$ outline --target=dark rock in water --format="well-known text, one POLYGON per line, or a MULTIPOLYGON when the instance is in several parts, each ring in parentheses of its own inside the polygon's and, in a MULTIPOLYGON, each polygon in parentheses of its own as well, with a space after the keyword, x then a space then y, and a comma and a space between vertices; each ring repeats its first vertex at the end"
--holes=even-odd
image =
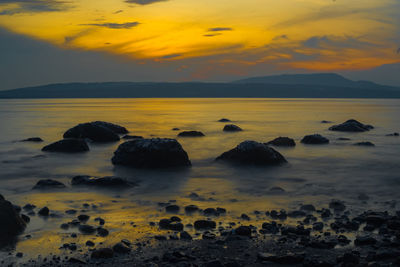
POLYGON ((241 214, 241 217, 240 218, 244 220, 251 220, 251 218, 246 214, 241 214))
POLYGON ((192 240, 192 237, 188 232, 184 231, 180 233, 180 239, 183 240, 192 240))
POLYGON ((399 136, 399 133, 395 132, 395 133, 385 135, 388 136, 397 136, 395 137, 399 136))
POLYGON ((180 208, 178 205, 169 205, 165 207, 165 210, 168 212, 175 213, 179 212, 180 208))
POLYGON ((242 236, 248 236, 250 237, 252 232, 251 227, 247 226, 239 226, 239 227, 235 229, 235 234, 242 236))
POLYGON ((332 200, 329 204, 329 208, 330 208, 336 211, 343 211, 347 208, 346 207, 343 201, 337 200, 333 199, 335 200, 332 200))
POLYGON ((174 128, 171 130, 175 131, 179 131, 181 129, 179 128, 174 128))
POLYGON ((227 124, 229 125, 225 125, 223 129, 223 131, 234 132, 238 131, 242 131, 242 130, 239 126, 232 124, 227 124))
POLYGON ((42 148, 42 151, 49 152, 60 152, 73 153, 89 151, 89 148, 87 144, 84 140, 80 139, 64 139, 48 145, 42 148))
POLYGON ((330 210, 328 209, 323 208, 321 211, 321 218, 329 218, 332 214, 330 210))
POLYGON ((159 227, 162 229, 164 229, 176 231, 182 231, 184 227, 183 224, 177 221, 173 221, 170 219, 161 219, 159 222, 159 227))
POLYGON ((198 206, 194 205, 189 205, 185 207, 185 212, 190 213, 194 212, 199 210, 198 206))
POLYGON ((371 142, 367 142, 369 141, 365 142, 359 142, 354 144, 354 145, 359 146, 367 146, 371 147, 376 146, 371 142))
POLYGON ((105 237, 109 235, 109 231, 108 230, 101 227, 98 227, 97 230, 97 234, 102 237, 105 237))
POLYGON ((315 205, 310 204, 307 204, 303 205, 299 208, 302 210, 311 212, 316 211, 316 210, 314 206, 315 205))
POLYGON ((24 214, 22 214, 20 215, 23 220, 25 223, 29 223, 30 221, 30 217, 24 214))
POLYGON ((296 218, 305 217, 307 215, 304 211, 300 210, 294 210, 296 211, 292 211, 288 212, 287 216, 292 218, 296 218))
POLYGON ((121 242, 118 243, 113 246, 113 251, 117 253, 125 254, 130 252, 131 250, 131 248, 125 244, 121 242))
POLYGON ((84 222, 88 221, 90 217, 91 216, 84 214, 82 214, 77 217, 79 221, 84 222))
POLYGON ((345 253, 344 255, 337 258, 337 262, 339 263, 343 263, 344 266, 356 266, 358 265, 360 261, 360 257, 359 253, 345 253))
POLYGON ((109 248, 101 248, 93 251, 91 255, 91 258, 97 259, 101 259, 112 258, 114 254, 113 250, 109 248))
POLYGON ((322 231, 324 226, 322 222, 317 222, 313 224, 313 230, 320 231, 322 231))
POLYGON ((200 137, 205 136, 202 132, 198 131, 184 131, 180 133, 177 135, 180 137, 200 137))
POLYGON ((268 234, 275 234, 279 232, 279 228, 276 222, 272 221, 271 223, 263 223, 262 226, 263 233, 268 234))
POLYGON ((269 190, 269 192, 274 193, 285 193, 286 191, 282 188, 278 186, 274 186, 276 187, 271 187, 269 190))
POLYGON ((299 264, 303 262, 305 257, 303 254, 288 254, 278 255, 267 253, 258 253, 258 259, 262 261, 268 261, 280 264, 299 264))
POLYGON ((218 122, 230 122, 232 121, 226 118, 220 118, 222 119, 218 120, 218 122))
POLYGON ((229 151, 225 152, 216 159, 233 163, 237 163, 249 165, 261 165, 265 166, 272 165, 279 165, 287 162, 286 160, 280 153, 264 144, 253 141, 244 141, 235 148, 229 151))
POLYGON ((347 141, 352 140, 350 138, 346 138, 340 137, 342 138, 337 138, 337 140, 342 141, 347 141))
POLYGON ((96 228, 92 227, 94 226, 86 225, 80 225, 79 227, 79 231, 84 234, 94 234, 96 232, 96 228))
POLYGON ((32 204, 26 204, 23 208, 24 210, 29 211, 30 211, 36 208, 36 206, 32 204))
POLYGON ((202 220, 196 220, 194 224, 194 228, 198 230, 205 229, 212 229, 216 228, 216 223, 214 221, 202 220))
POLYGON ((368 236, 359 236, 355 239, 354 244, 357 246, 364 246, 373 245, 377 243, 377 240, 375 238, 368 236))
POLYGON ((208 232, 203 233, 202 238, 203 239, 208 240, 215 239, 216 237, 216 235, 207 231, 208 232))
POLYGON ((100 121, 95 121, 97 122, 83 123, 78 125, 68 130, 64 134, 64 138, 86 138, 91 140, 94 142, 105 142, 120 141, 118 134, 126 134, 129 132, 125 128, 114 124, 100 121))
POLYGON ((65 213, 68 214, 76 214, 77 212, 77 210, 73 209, 68 209, 70 210, 66 210, 65 213))
POLYGON ((143 139, 143 137, 141 136, 125 135, 121 138, 126 139, 143 139))
POLYGON ((294 140, 288 137, 279 137, 275 139, 266 143, 266 145, 282 146, 291 147, 296 146, 296 144, 294 140))
POLYGON ((0 245, 8 243, 12 241, 14 237, 22 232, 26 228, 26 223, 16 211, 13 206, 12 203, 4 199, 5 198, 0 194, 0 245))
POLYGON ((81 185, 94 186, 107 188, 118 187, 126 187, 133 186, 133 185, 123 178, 111 176, 107 177, 102 177, 100 178, 82 175, 80 176, 76 176, 72 178, 71 183, 73 185, 81 185))
POLYGON ((212 208, 207 208, 203 210, 203 213, 207 216, 219 216, 219 212, 216 209, 212 208))
POLYGON ((33 137, 29 138, 21 140, 21 142, 44 142, 42 141, 44 140, 39 137, 33 137))
POLYGON ((353 132, 363 132, 368 131, 374 128, 374 127, 370 125, 366 125, 361 123, 356 120, 352 119, 349 120, 341 124, 330 127, 329 130, 334 131, 353 132))
POLYGON ((191 163, 186 152, 179 143, 174 139, 168 139, 155 138, 151 139, 138 139, 126 142, 120 145, 114 153, 112 160, 113 165, 122 165, 140 168, 154 168, 177 167, 190 166, 191 163))
POLYGON ((63 188, 67 187, 62 183, 51 179, 44 179, 46 180, 41 180, 37 182, 37 184, 32 188, 35 189, 40 189, 57 188, 63 188))
POLYGON ((39 210, 38 214, 42 216, 49 216, 49 208, 47 207, 43 207, 43 208, 39 210))
POLYGON ((332 123, 332 121, 322 120, 321 123, 328 124, 328 123, 332 123))
POLYGON ((158 235, 154 236, 155 239, 159 241, 166 241, 167 239, 167 237, 162 235, 158 235))
POLYGON ((310 135, 304 136, 302 140, 301 139, 301 143, 308 144, 325 144, 329 143, 329 139, 326 138, 318 134, 312 134, 314 135, 310 135))
POLYGON ((88 240, 86 243, 86 246, 92 247, 96 245, 95 244, 93 241, 88 240))

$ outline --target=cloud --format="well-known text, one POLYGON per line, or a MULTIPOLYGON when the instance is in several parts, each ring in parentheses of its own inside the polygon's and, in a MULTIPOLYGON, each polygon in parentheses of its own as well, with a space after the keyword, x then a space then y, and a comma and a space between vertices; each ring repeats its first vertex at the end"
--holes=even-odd
POLYGON ((233 29, 229 27, 213 27, 215 28, 210 28, 206 31, 213 32, 228 31, 232 31, 233 29))
POLYGON ((400 54, 400 46, 397 51, 397 54, 400 54))
POLYGON ((86 26, 91 26, 104 27, 112 29, 130 29, 139 25, 141 23, 137 22, 128 22, 124 23, 102 23, 84 24, 80 24, 86 26))
POLYGON ((17 6, 15 8, 7 9, 0 11, 0 15, 11 15, 23 13, 33 13, 50 12, 54 12, 67 10, 70 6, 69 7, 69 2, 65 1, 53 0, 0 0, 0 6, 6 4, 13 4, 17 6))
POLYGON ((371 46, 375 46, 376 48, 376 44, 373 44, 368 42, 362 41, 355 37, 349 37, 351 36, 344 37, 334 36, 330 36, 324 35, 326 36, 314 36, 302 42, 302 45, 307 48, 316 48, 314 49, 321 48, 337 48, 335 49, 342 48, 359 48, 371 46))
POLYGON ((215 33, 213 34, 205 34, 202 36, 207 37, 212 37, 221 35, 221 33, 215 33))
POLYGON ((165 59, 169 59, 176 58, 182 56, 182 54, 169 54, 171 55, 166 55, 161 58, 165 59))
POLYGON ((142 5, 147 5, 159 2, 169 1, 167 0, 125 0, 126 3, 142 5))

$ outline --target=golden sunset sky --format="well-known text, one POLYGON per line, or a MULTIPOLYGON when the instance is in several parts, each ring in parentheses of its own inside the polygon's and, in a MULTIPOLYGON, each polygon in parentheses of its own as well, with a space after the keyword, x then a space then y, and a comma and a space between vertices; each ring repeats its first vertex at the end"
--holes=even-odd
POLYGON ((276 70, 300 69, 314 71, 363 70, 400 62, 400 54, 398 50, 400 46, 400 0, 218 0, 28 0, 0 0, 0 27, 8 31, 51 44, 63 50, 75 50, 110 54, 138 64, 151 64, 173 62, 174 68, 182 70, 201 61, 202 69, 198 69, 196 74, 192 74, 191 78, 204 78, 215 69, 225 67, 226 71, 240 75, 250 74, 252 68, 265 65, 276 70))

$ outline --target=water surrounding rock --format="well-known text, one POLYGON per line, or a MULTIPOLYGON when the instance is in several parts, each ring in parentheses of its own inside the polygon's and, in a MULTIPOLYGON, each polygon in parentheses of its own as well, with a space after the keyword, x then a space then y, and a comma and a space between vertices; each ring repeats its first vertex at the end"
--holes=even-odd
POLYGON ((233 163, 237 163, 251 165, 261 165, 265 166, 272 165, 277 165, 288 162, 286 160, 280 153, 264 144, 253 141, 244 141, 235 148, 229 151, 225 152, 216 159, 218 161, 225 161, 233 163))
POLYGON ((368 131, 374 128, 374 127, 370 125, 366 125, 361 123, 356 120, 352 119, 350 119, 343 123, 338 125, 335 125, 329 128, 329 130, 334 131, 353 132, 363 132, 368 131))
POLYGON ((63 134, 64 138, 86 138, 91 140, 94 142, 105 142, 120 141, 118 134, 125 134, 129 132, 123 127, 110 123, 100 121, 96 121, 92 122, 79 124, 72 128, 68 130, 63 134))
POLYGON ((42 148, 42 151, 49 152, 58 152, 73 153, 89 151, 89 148, 87 144, 84 140, 80 139, 64 139, 59 141, 58 141, 48 145, 42 148))
POLYGON ((174 139, 168 139, 155 138, 151 139, 139 139, 126 142, 120 145, 114 153, 112 160, 113 165, 123 165, 138 168, 155 168, 178 167, 190 166, 191 163, 186 152, 179 143, 174 139))
POLYGON ((280 146, 291 147, 296 146, 296 144, 294 140, 288 137, 279 137, 266 143, 268 145, 280 146))
POLYGON ((39 180, 33 188, 34 189, 41 189, 58 188, 65 188, 66 186, 62 183, 55 180, 49 179, 45 179, 43 180, 39 180))
POLYGON ((329 139, 326 138, 318 134, 312 134, 314 135, 310 135, 304 136, 302 140, 301 139, 301 143, 308 144, 325 144, 329 143, 329 139))
POLYGON ((202 132, 198 131, 183 131, 178 134, 179 137, 200 137, 205 136, 202 132))
POLYGON ((241 129, 239 126, 232 124, 228 124, 224 126, 223 131, 233 132, 242 131, 242 127, 241 129))

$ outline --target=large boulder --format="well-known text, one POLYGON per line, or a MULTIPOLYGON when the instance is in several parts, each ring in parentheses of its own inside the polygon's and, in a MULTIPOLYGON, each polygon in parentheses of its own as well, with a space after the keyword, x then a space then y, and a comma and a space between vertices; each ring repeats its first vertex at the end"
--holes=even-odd
POLYGON ((368 131, 374 128, 374 127, 370 125, 366 125, 361 123, 356 120, 352 119, 350 119, 343 123, 338 125, 335 125, 329 128, 329 130, 334 131, 353 132, 363 132, 368 131))
POLYGON ((247 164, 254 165, 278 165, 287 162, 285 158, 278 152, 272 148, 264 144, 253 141, 244 141, 232 150, 225 152, 215 159, 219 161, 227 161, 233 163, 247 164))
POLYGON ((224 126, 223 131, 232 132, 242 131, 242 130, 239 126, 232 124, 228 124, 224 126))
POLYGON ((64 139, 59 141, 58 141, 48 145, 42 148, 42 151, 51 152, 63 152, 72 153, 89 151, 89 148, 87 144, 84 140, 80 139, 64 139))
POLYGON ((126 142, 120 145, 114 153, 112 160, 113 165, 122 165, 140 168, 160 168, 171 167, 190 166, 191 163, 186 152, 177 140, 164 138, 155 138, 151 139, 138 139, 126 142))
POLYGON ((76 126, 68 130, 64 134, 64 138, 86 138, 91 140, 94 142, 106 142, 119 141, 120 139, 119 134, 124 134, 129 133, 124 127, 110 123, 106 122, 98 121, 94 121, 96 122, 83 123, 76 126))
POLYGON ((14 207, 9 201, 5 200, 1 194, 0 196, 0 246, 12 241, 16 235, 20 234, 25 229, 26 225, 25 221, 21 217, 17 212, 14 207))
POLYGON ((296 144, 294 140, 288 137, 278 137, 273 140, 266 143, 268 145, 280 146, 291 147, 296 146, 296 144))
POLYGON ((71 183, 71 185, 81 185, 92 186, 108 188, 113 187, 125 187, 134 186, 125 179, 118 177, 111 176, 101 177, 95 177, 84 175, 80 175, 72 178, 71 183))
POLYGON ((314 135, 310 135, 304 136, 302 140, 301 139, 301 143, 308 144, 325 144, 329 143, 329 139, 326 138, 318 134, 312 134, 314 135))

